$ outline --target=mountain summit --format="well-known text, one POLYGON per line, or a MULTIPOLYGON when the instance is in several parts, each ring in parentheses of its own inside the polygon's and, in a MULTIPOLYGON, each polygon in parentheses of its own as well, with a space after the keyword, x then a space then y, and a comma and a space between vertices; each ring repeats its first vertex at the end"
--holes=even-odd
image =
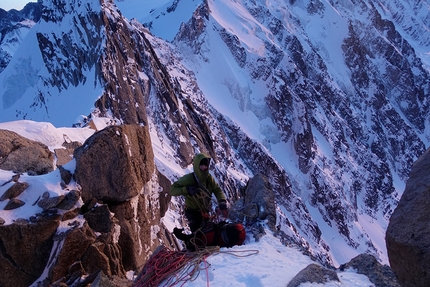
POLYGON ((412 164, 429 146, 430 40, 428 1, 390 0, 375 1, 266 0, 148 1, 144 5, 137 0, 114 1, 110 0, 43 0, 41 18, 27 33, 0 75, 0 122, 22 119, 49 122, 57 126, 84 126, 102 119, 107 125, 134 124, 150 128, 152 142, 163 148, 154 151, 155 163, 159 171, 173 181, 187 171, 195 153, 202 151, 211 155, 215 164, 213 174, 232 203, 239 198, 246 183, 254 174, 265 174, 275 193, 277 228, 290 243, 300 246, 324 265, 337 266, 362 253, 373 254, 381 263, 388 263, 384 238, 389 219, 402 193, 412 164))

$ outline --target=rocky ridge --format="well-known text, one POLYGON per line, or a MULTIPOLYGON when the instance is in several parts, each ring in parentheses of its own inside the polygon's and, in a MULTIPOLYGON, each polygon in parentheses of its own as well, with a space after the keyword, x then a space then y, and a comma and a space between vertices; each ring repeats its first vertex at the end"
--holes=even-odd
MULTIPOLYGON (((134 125, 109 127, 95 134, 84 143, 74 150, 75 170, 68 170, 62 167, 49 171, 45 169, 37 170, 24 161, 17 162, 20 171, 10 181, 1 184, 7 188, 1 196, 1 201, 8 200, 7 208, 30 186, 20 174, 24 172, 34 171, 34 177, 49 173, 60 173, 60 179, 58 183, 64 191, 64 195, 50 196, 50 190, 45 191, 36 202, 22 202, 22 204, 37 204, 40 208, 40 212, 29 219, 17 219, 14 223, 5 225, 4 220, 0 220, 0 240, 1 244, 0 261, 7 272, 2 272, 0 279, 0 286, 29 286, 34 283, 40 286, 82 286, 92 282, 100 271, 106 276, 126 279, 125 270, 136 270, 145 263, 152 251, 161 244, 175 248, 180 247, 164 228, 160 221, 167 209, 167 205, 170 200, 168 193, 170 181, 157 171, 155 167, 147 128, 134 125), (108 164, 102 160, 116 163, 116 165, 108 164), (159 239, 154 241, 154 233, 159 239), (85 275, 91 275, 84 280, 85 275)), ((15 157, 14 154, 25 156, 26 150, 4 152, 2 158, 15 157)), ((28 147, 36 149, 42 144, 34 143, 28 147)), ((2 142, 13 142, 10 138, 3 136, 2 142)), ((26 207, 22 206, 11 206, 8 210, 26 207)), ((53 164, 53 154, 47 156, 53 164)), ((26 139, 19 137, 21 143, 26 139)))
MULTIPOLYGON (((40 78, 37 86, 40 93, 24 107, 17 107, 15 117, 29 117, 34 110, 50 111, 49 104, 59 93, 87 83, 90 73, 96 74, 94 86, 104 88, 94 96, 95 108, 88 116, 83 125, 100 116, 110 117, 112 124, 135 124, 148 127, 164 145, 175 151, 175 161, 182 167, 188 166, 195 151, 208 152, 217 163, 214 174, 232 201, 241 196, 240 192, 249 178, 258 173, 264 173, 274 188, 279 227, 291 241, 307 250, 327 267, 335 264, 332 253, 337 246, 330 241, 330 232, 340 233, 343 244, 359 253, 371 253, 380 259, 385 257, 384 250, 363 226, 357 227, 357 223, 364 213, 370 221, 383 218, 381 229, 385 228, 402 192, 395 180, 405 181, 413 161, 425 150, 429 137, 425 130, 429 120, 428 110, 429 76, 413 47, 393 23, 370 1, 357 1, 355 6, 348 1, 314 1, 290 1, 274 9, 264 1, 246 1, 242 7, 248 13, 250 21, 262 45, 258 53, 249 48, 240 35, 216 20, 217 1, 204 1, 182 27, 173 42, 169 43, 153 35, 141 23, 123 17, 113 1, 85 1, 57 1, 44 4, 43 25, 68 27, 64 32, 39 31, 35 45, 40 51, 45 67, 50 73, 40 78), (236 100, 241 109, 271 124, 259 126, 264 139, 254 140, 233 120, 212 107, 207 94, 200 89, 198 69, 194 70, 190 62, 199 62, 202 70, 217 50, 209 44, 213 42, 222 43, 233 59, 231 64, 241 68, 255 86, 245 87, 236 79, 222 79, 218 86, 226 86, 230 96, 236 100), (333 72, 333 61, 324 45, 308 35, 305 17, 312 21, 328 19, 348 28, 336 56, 347 69, 348 80, 333 72), (286 154, 298 168, 290 170, 279 163, 284 159, 272 156, 276 144, 281 144, 286 154), (259 102, 253 100, 253 89, 266 91, 259 102), (255 27, 268 27, 264 31, 255 27)), ((175 7, 184 2, 175 0, 175 7)))
MULTIPOLYGON (((157 171, 151 159, 151 144, 147 141, 148 137, 147 129, 136 125, 110 126, 96 133, 83 143, 78 145, 73 154, 77 162, 75 170, 66 170, 61 166, 55 171, 61 174, 58 184, 66 191, 65 196, 50 197, 48 190, 37 202, 41 212, 32 216, 29 220, 18 219, 11 224, 0 223, 0 240, 1 244, 0 261, 7 272, 2 272, 0 276, 0 285, 5 286, 89 286, 132 286, 132 281, 126 277, 125 270, 134 270, 138 272, 155 249, 161 245, 177 250, 182 248, 159 221, 167 209, 170 198, 166 192, 169 188, 171 182, 157 171), (69 190, 74 184, 75 180, 80 183, 78 190, 69 190), (104 164, 103 160, 118 163, 114 167, 104 164), (148 153, 144 156, 139 156, 142 151, 148 153), (122 183, 121 189, 116 183, 122 183)), ((282 239, 285 245, 296 246, 293 242, 288 242, 288 236, 275 227, 275 194, 273 187, 264 175, 258 174, 249 181, 241 199, 235 202, 231 207, 231 220, 241 220, 248 229, 247 233, 258 241, 264 234, 264 225, 282 239), (247 220, 241 218, 246 214, 247 220)), ((377 287, 398 286, 394 275, 388 266, 383 266, 372 256, 363 254, 337 269, 328 269, 316 263, 310 265, 299 273, 287 286, 296 286, 304 282, 314 282, 325 283, 331 280, 337 280, 337 272, 351 267, 366 275, 377 287)), ((16 183, 25 184, 25 177, 17 173, 12 180, 16 183)), ((42 144, 35 142, 35 147, 42 144)), ((35 174, 31 177, 44 176, 35 174)), ((25 171, 25 163, 21 169, 25 171)), ((11 200, 20 194, 16 194, 11 200)))

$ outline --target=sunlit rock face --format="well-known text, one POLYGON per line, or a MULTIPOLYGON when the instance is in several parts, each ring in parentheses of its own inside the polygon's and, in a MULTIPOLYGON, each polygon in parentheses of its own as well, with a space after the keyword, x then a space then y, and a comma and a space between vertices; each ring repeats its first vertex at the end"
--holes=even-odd
MULTIPOLYGON (((115 278, 126 279, 126 270, 135 270, 143 265, 160 244, 177 249, 181 248, 161 223, 161 218, 165 215, 170 198, 168 193, 171 182, 155 168, 153 152, 147 127, 138 125, 115 125, 106 128, 94 134, 75 150, 74 157, 76 168, 70 171, 63 167, 50 173, 57 173, 58 183, 53 182, 33 203, 29 201, 29 183, 17 173, 9 181, 1 183, 8 187, 0 196, 0 201, 9 201, 4 210, 10 212, 31 205, 40 207, 40 212, 27 219, 17 218, 11 223, 6 224, 4 219, 0 217, 0 236, 3 251, 0 255, 0 261, 7 271, 0 274, 0 285, 28 286, 33 283, 42 286, 57 284, 72 286, 78 282, 84 285, 92 282, 99 273, 115 278), (65 191, 64 195, 50 196, 51 185, 58 185, 65 191), (20 201, 23 205, 10 207, 10 203, 17 204, 21 195, 28 201, 20 201)), ((0 133, 4 147, 32 142, 7 130, 0 133)), ((30 185, 43 186, 43 176, 50 176, 46 172, 39 175, 34 172, 30 185)), ((20 166, 28 167, 34 160, 28 156, 19 161, 20 166)), ((31 143, 38 148, 42 144, 35 142, 31 143)), ((7 157, 11 154, 1 153, 7 157)))

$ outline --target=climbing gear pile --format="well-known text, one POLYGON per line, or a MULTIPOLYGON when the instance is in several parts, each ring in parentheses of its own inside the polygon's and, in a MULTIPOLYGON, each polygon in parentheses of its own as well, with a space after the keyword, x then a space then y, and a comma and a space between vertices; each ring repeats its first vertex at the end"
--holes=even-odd
POLYGON ((185 244, 188 250, 191 251, 199 250, 210 246, 231 247, 235 245, 241 245, 244 243, 246 236, 246 232, 244 226, 240 223, 228 223, 224 221, 219 223, 211 222, 206 222, 205 225, 200 228, 196 231, 190 234, 184 234, 183 230, 175 227, 173 232, 177 239, 182 240, 185 244))
POLYGON ((218 246, 203 249, 195 252, 183 251, 173 251, 162 245, 154 253, 149 259, 139 274, 134 281, 132 287, 156 287, 161 286, 165 287, 174 286, 180 283, 184 283, 190 280, 194 280, 198 275, 200 271, 202 261, 204 268, 207 268, 206 257, 220 250, 218 246))
MULTIPOLYGON (((205 260, 211 255, 215 255, 220 253, 224 253, 239 257, 245 257, 255 255, 259 253, 259 250, 228 251, 220 251, 219 246, 211 246, 194 252, 186 251, 178 251, 170 250, 162 244, 148 260, 134 281, 131 287, 164 287, 183 286, 186 282, 195 280, 203 268, 205 271, 207 280, 209 280, 208 271, 209 263, 205 260)), ((209 286, 209 281, 207 281, 207 286, 209 286)))

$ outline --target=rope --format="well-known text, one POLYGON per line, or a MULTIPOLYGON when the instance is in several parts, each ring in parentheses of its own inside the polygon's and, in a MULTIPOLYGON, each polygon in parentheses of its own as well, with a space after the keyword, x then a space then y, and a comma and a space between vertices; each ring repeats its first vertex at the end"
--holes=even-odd
POLYGON ((205 269, 207 281, 207 286, 209 287, 209 275, 208 270, 209 264, 206 259, 211 255, 214 255, 222 253, 229 254, 238 257, 246 257, 258 254, 259 250, 227 251, 220 251, 219 246, 211 246, 204 249, 193 252, 185 251, 173 251, 168 249, 164 246, 160 246, 146 263, 142 270, 133 282, 132 287, 171 287, 181 283, 180 286, 184 286, 187 281, 194 281, 198 276, 202 268, 205 269))
POLYGON ((164 246, 160 246, 159 250, 151 256, 138 276, 133 283, 131 287, 156 287, 160 286, 165 287, 170 287, 182 283, 181 287, 189 280, 193 281, 197 278, 200 272, 200 263, 205 261, 204 268, 207 269, 208 265, 205 260, 209 255, 218 251, 219 247, 216 246, 211 248, 209 247, 195 252, 183 251, 173 251, 168 249, 164 246))
POLYGON ((193 176, 195 181, 198 185, 199 188, 203 190, 204 191, 194 195, 193 198, 195 202, 198 206, 200 210, 204 210, 208 212, 210 211, 212 194, 200 181, 195 173, 193 171, 193 176))
POLYGON ((232 251, 228 251, 230 250, 224 251, 220 251, 217 253, 222 253, 229 254, 233 256, 240 257, 246 257, 258 254, 259 252, 259 250, 255 250, 249 249, 251 250, 244 250, 238 251, 240 250, 232 251))
POLYGON ((199 210, 206 211, 210 212, 211 202, 211 196, 205 192, 201 192, 199 193, 192 196, 192 197, 197 205, 198 205, 199 210), (210 200, 207 200, 208 199, 210 200))
MULTIPOLYGON (((212 208, 212 204, 218 205, 217 204, 217 203, 212 196, 212 192, 207 189, 201 182, 195 173, 194 171, 192 174, 197 185, 203 192, 198 193, 194 195, 191 197, 194 201, 200 211, 207 213, 208 216, 207 221, 218 222, 220 221, 220 213, 217 206, 215 211, 216 212, 211 215, 210 215, 213 210, 212 208)), ((224 220, 226 219, 225 217, 224 220)))

